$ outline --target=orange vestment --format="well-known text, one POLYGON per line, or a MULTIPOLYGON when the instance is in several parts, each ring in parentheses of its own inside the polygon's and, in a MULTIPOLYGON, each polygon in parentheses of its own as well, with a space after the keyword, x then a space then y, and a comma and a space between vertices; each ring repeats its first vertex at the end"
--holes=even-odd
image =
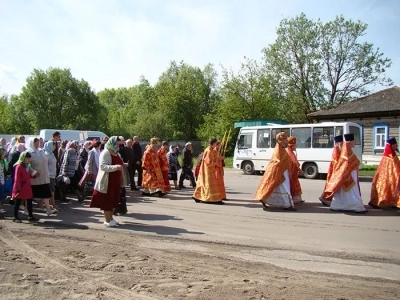
POLYGON ((224 181, 224 165, 223 161, 222 156, 217 149, 214 149, 217 162, 215 171, 216 177, 216 181, 218 189, 220 193, 220 195, 223 200, 226 199, 226 191, 224 181))
POLYGON ((279 187, 285 180, 284 176, 284 172, 289 169, 291 163, 290 158, 286 150, 281 146, 277 143, 275 147, 274 152, 261 180, 258 188, 256 192, 255 199, 259 201, 265 200, 270 197, 273 192, 275 188, 279 187))
POLYGON ((143 161, 142 165, 143 169, 143 176, 142 185, 144 188, 155 189, 162 189, 164 186, 164 180, 162 172, 160 165, 159 158, 156 151, 155 152, 151 146, 147 146, 143 156, 143 161))
POLYGON ((352 171, 359 169, 360 163, 359 159, 355 155, 347 142, 343 143, 340 157, 336 164, 335 168, 329 182, 327 180, 325 190, 323 195, 324 199, 332 199, 333 195, 341 188, 346 192, 350 191, 352 187, 356 184, 358 185, 358 182, 355 182, 352 177, 352 171))
POLYGON ((196 187, 193 197, 195 200, 199 200, 203 202, 213 202, 215 203, 222 202, 222 198, 218 186, 216 176, 216 170, 217 160, 216 151, 209 145, 205 150, 203 155, 203 159, 200 168, 199 175, 197 180, 196 187))
POLYGON ((376 172, 372 183, 371 192, 371 198, 369 204, 372 206, 395 206, 400 207, 399 181, 400 177, 400 161, 397 155, 392 149, 391 144, 386 144, 384 153, 382 159, 376 172))
POLYGON ((341 154, 341 150, 339 147, 339 145, 335 144, 334 149, 333 147, 332 157, 328 170, 327 177, 324 189, 324 191, 321 197, 322 197, 323 200, 328 201, 332 201, 332 198, 333 194, 326 190, 326 189, 330 182, 335 171, 336 166, 341 154))
POLYGON ((159 162, 161 169, 163 177, 164 183, 162 190, 163 193, 166 193, 171 191, 171 187, 170 185, 168 173, 169 171, 169 165, 167 157, 167 151, 163 148, 165 147, 161 147, 158 151, 157 153, 159 158, 159 162))
POLYGON ((295 154, 290 146, 286 148, 286 149, 291 161, 289 168, 290 187, 291 195, 295 203, 298 203, 302 201, 301 197, 302 193, 302 191, 300 183, 298 176, 300 165, 295 154))

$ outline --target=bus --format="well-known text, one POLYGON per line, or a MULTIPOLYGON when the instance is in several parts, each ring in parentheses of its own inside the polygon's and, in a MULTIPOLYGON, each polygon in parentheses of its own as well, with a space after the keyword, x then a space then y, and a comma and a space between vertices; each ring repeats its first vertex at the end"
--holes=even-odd
POLYGON ((319 174, 326 174, 331 160, 332 151, 334 144, 334 136, 341 135, 348 133, 353 133, 355 138, 355 147, 353 151, 360 161, 362 157, 362 127, 358 124, 350 122, 324 122, 312 124, 290 124, 286 125, 276 124, 270 124, 262 126, 241 127, 235 147, 234 156, 233 167, 237 169, 241 169, 244 173, 249 175, 258 172, 264 172, 272 155, 276 144, 276 135, 280 132, 284 132, 289 136, 295 136, 297 141, 297 157, 306 178, 311 179, 317 178, 319 174))
POLYGON ((76 140, 80 142, 88 141, 92 141, 94 139, 101 141, 106 135, 105 133, 98 131, 92 131, 72 130, 50 129, 41 129, 39 135, 44 141, 48 141, 51 140, 53 133, 57 131, 60 132, 62 141, 63 140, 70 140, 68 141, 76 140))

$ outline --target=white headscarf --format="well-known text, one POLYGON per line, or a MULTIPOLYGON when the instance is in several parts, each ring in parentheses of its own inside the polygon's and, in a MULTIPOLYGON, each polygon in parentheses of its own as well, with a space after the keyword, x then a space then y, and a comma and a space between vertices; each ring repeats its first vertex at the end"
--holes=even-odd
POLYGON ((39 151, 39 148, 38 148, 35 149, 34 145, 34 141, 35 137, 29 137, 26 142, 25 145, 26 149, 30 152, 34 152, 39 151))

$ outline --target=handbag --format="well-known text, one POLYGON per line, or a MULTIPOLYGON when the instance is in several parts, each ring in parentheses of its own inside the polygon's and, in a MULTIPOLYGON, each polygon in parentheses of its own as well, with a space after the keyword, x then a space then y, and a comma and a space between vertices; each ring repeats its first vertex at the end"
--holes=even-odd
POLYGON ((3 188, 4 193, 11 193, 12 191, 13 179, 11 177, 7 177, 6 179, 5 177, 5 180, 3 188))
POLYGON ((94 175, 92 174, 87 173, 89 172, 85 172, 80 181, 78 184, 81 188, 85 186, 85 183, 89 181, 93 182, 95 181, 94 179, 94 175))

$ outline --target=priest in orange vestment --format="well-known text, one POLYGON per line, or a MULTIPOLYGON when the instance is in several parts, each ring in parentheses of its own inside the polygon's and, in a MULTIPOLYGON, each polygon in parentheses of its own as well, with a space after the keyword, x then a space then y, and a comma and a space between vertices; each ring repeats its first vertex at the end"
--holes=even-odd
POLYGON ((325 189, 329 186, 330 181, 334 178, 334 174, 336 166, 341 154, 341 150, 343 143, 343 137, 344 136, 340 135, 339 136, 335 136, 334 139, 335 144, 333 149, 331 161, 328 169, 327 178, 325 184, 324 191, 320 197, 319 198, 323 205, 330 206, 332 199, 333 194, 325 189))
POLYGON ((217 142, 215 149, 217 160, 216 173, 217 186, 220 192, 220 197, 221 195, 222 200, 226 200, 226 191, 224 181, 224 170, 225 162, 224 164, 225 157, 223 156, 222 155, 220 151, 221 143, 222 142, 218 141, 217 142))
POLYGON ((398 147, 396 139, 393 137, 388 139, 385 148, 382 159, 376 172, 372 183, 371 192, 371 198, 369 204, 372 208, 389 207, 400 207, 400 193, 399 195, 400 185, 399 181, 400 177, 400 161, 396 153, 398 147))
POLYGON ((288 146, 287 136, 285 132, 281 132, 276 135, 276 140, 277 142, 271 159, 265 171, 255 195, 255 199, 261 202, 265 210, 270 205, 276 207, 281 207, 287 210, 295 210, 293 200, 291 194, 289 171, 291 163, 290 158, 285 148, 288 146))
POLYGON ((169 165, 167 157, 168 147, 168 142, 164 141, 162 142, 162 146, 157 152, 162 173, 164 181, 164 185, 161 192, 165 194, 171 191, 171 187, 168 174, 169 170, 169 165))
POLYGON ((216 170, 218 166, 218 162, 217 151, 215 150, 217 139, 215 138, 210 138, 209 142, 209 146, 204 150, 203 157, 200 168, 199 175, 194 193, 192 198, 198 203, 220 204, 224 204, 217 181, 216 174, 216 170))
POLYGON ((331 179, 326 188, 326 192, 332 194, 332 201, 330 207, 331 210, 338 211, 348 211, 360 213, 366 212, 361 196, 358 178, 358 170, 361 163, 352 150, 355 147, 354 134, 348 133, 343 135, 345 141, 342 147, 341 154, 336 166, 336 169, 331 179))
POLYGON ((144 188, 142 194, 144 196, 149 196, 158 195, 160 198, 166 194, 161 191, 164 186, 164 180, 157 152, 159 139, 157 138, 152 138, 150 141, 150 145, 147 146, 143 156, 143 164, 142 162, 143 174, 142 187, 144 188))
POLYGON ((300 167, 300 165, 297 159, 296 153, 293 151, 296 151, 296 145, 297 141, 295 136, 291 136, 289 137, 288 138, 288 146, 286 149, 289 156, 291 160, 291 163, 289 169, 289 173, 291 193, 293 200, 294 203, 301 203, 305 201, 302 198, 302 191, 300 183, 298 176, 299 174, 302 175, 304 174, 303 170, 300 167))

